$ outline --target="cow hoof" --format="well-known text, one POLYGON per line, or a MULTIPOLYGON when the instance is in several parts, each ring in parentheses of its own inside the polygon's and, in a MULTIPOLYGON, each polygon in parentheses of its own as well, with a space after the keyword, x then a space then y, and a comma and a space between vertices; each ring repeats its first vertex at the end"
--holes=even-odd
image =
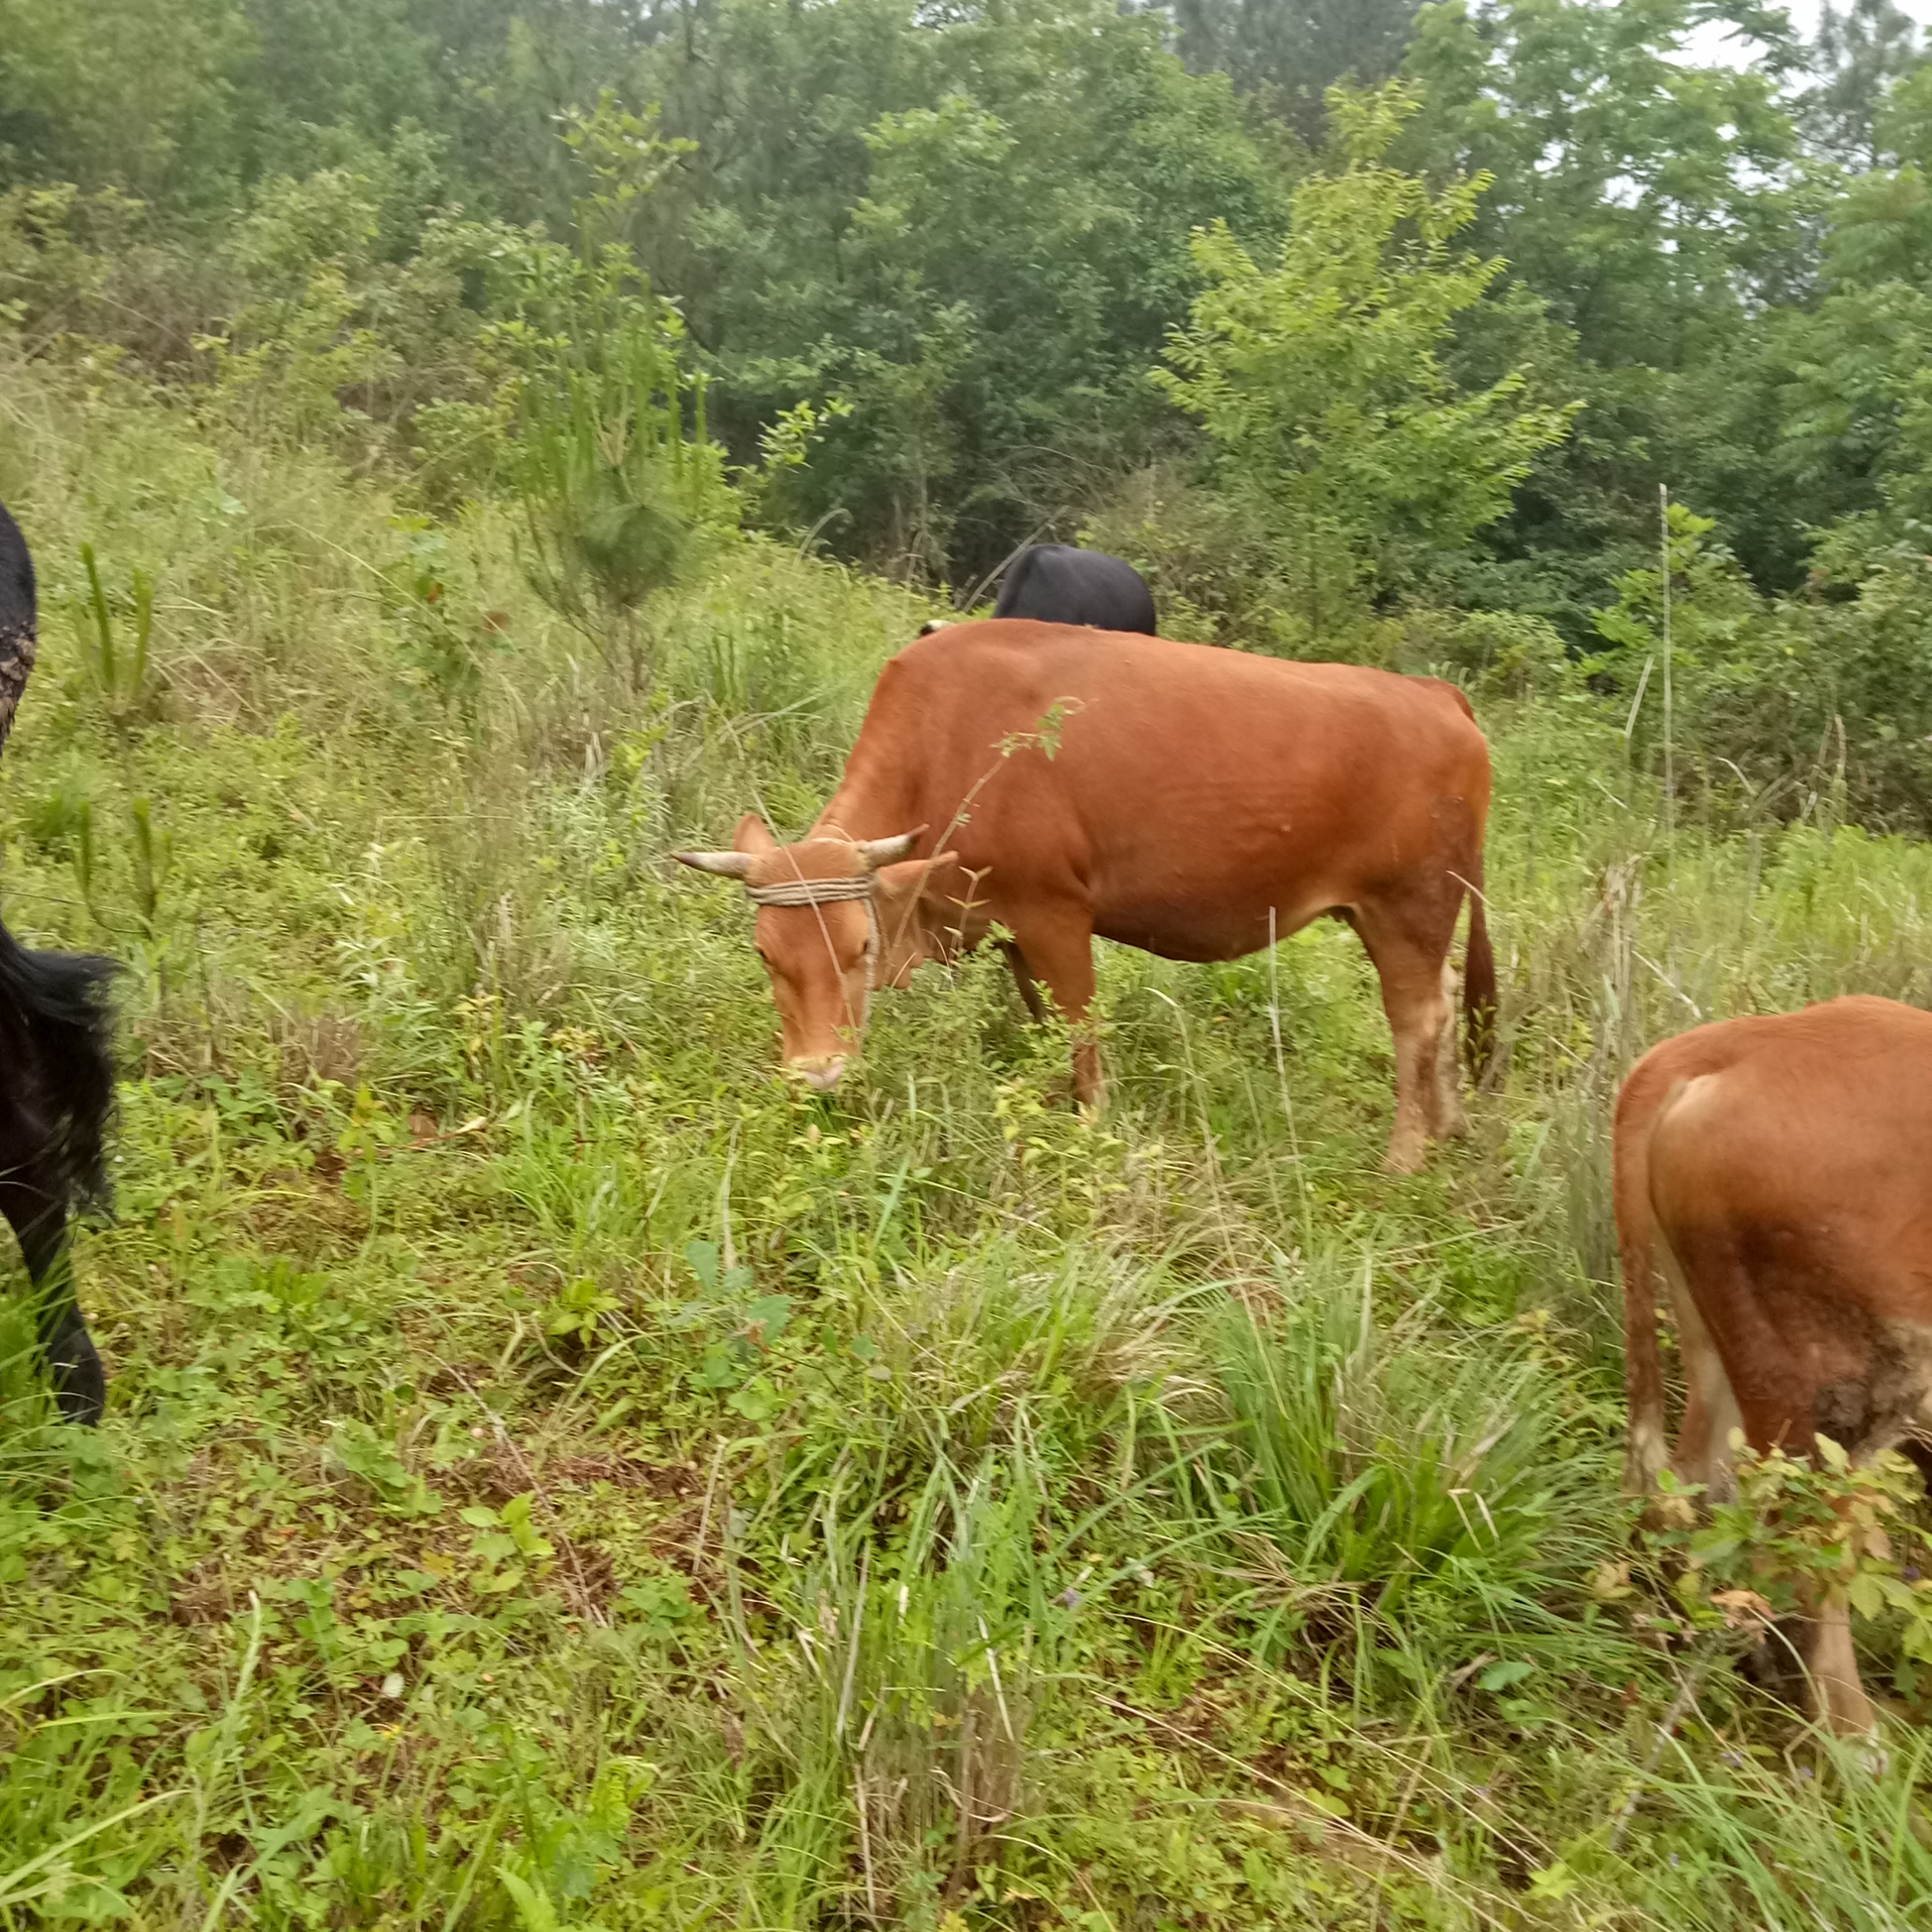
POLYGON ((1412 1175, 1420 1171, 1424 1164, 1425 1153, 1423 1148, 1391 1146, 1381 1164, 1383 1172, 1393 1175, 1412 1175))
POLYGON ((50 1345, 47 1351, 57 1410, 63 1423, 89 1427, 99 1425, 105 1409, 106 1379, 103 1362, 92 1338, 76 1313, 50 1345))
POLYGON ((64 1424, 92 1428, 99 1425, 105 1410, 105 1379, 97 1359, 92 1365, 92 1372, 71 1375, 56 1384, 55 1399, 58 1413, 64 1424))

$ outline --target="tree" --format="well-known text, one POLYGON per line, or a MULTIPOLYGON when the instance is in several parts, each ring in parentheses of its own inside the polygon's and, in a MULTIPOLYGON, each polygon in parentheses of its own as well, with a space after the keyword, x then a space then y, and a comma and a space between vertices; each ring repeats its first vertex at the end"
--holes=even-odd
POLYGON ((496 348, 509 370, 518 432, 507 466, 528 516, 530 577, 541 596, 593 638, 636 691, 648 687, 653 666, 640 612, 650 593, 667 588, 737 521, 738 503, 727 481, 723 451, 707 432, 705 380, 685 369, 683 317, 640 273, 627 239, 687 144, 661 137, 656 119, 628 114, 607 92, 593 110, 575 115, 564 137, 588 180, 576 204, 577 250, 533 239, 511 255, 516 318, 493 331, 496 348))
POLYGON ((1792 589, 1806 578, 1820 532, 1840 526, 1831 570, 1843 578, 1851 530, 1862 531, 1858 548, 1894 543, 1932 507, 1919 485, 1927 456, 1923 375, 1932 348, 1932 69, 1922 63, 1892 88, 1879 114, 1875 142, 1893 162, 1847 182, 1835 178, 1818 223, 1818 292, 1810 301, 1769 306, 1746 320, 1677 384, 1678 441, 1695 489, 1707 503, 1726 504, 1725 532, 1761 585, 1792 589))
POLYGON ((1806 125, 1819 148, 1849 167, 1867 171, 1878 168, 1886 159, 1881 133, 1886 99, 1895 83, 1923 63, 1915 22, 1889 0, 1853 0, 1842 12, 1827 0, 1822 10, 1812 60, 1819 80, 1804 100, 1806 125))
POLYGON ((1323 132, 1326 89, 1346 78, 1361 86, 1378 84, 1397 73, 1413 24, 1418 0, 1170 0, 1177 49, 1192 69, 1226 72, 1242 92, 1256 95, 1267 109, 1285 118, 1306 143, 1318 143, 1323 132))
POLYGON ((1801 293, 1809 264, 1793 171, 1799 147, 1780 78, 1799 58, 1779 13, 1746 0, 1509 0, 1476 16, 1459 0, 1423 7, 1405 72, 1425 88, 1428 106, 1410 130, 1406 155, 1431 172, 1481 170, 1492 179, 1476 227, 1478 245, 1497 251, 1577 333, 1583 357, 1601 365, 1677 368, 1758 301, 1801 293), (1725 21, 1765 50, 1749 67, 1697 66, 1684 57, 1684 40, 1695 22, 1725 21))
POLYGON ((239 174, 238 98, 253 47, 247 21, 234 0, 101 0, 82 7, 66 0, 7 0, 0 25, 0 187, 63 180, 92 190, 107 187, 205 212, 223 205, 239 174))
POLYGON ((1065 529, 1159 430, 1164 415, 1144 375, 1199 284, 1189 237, 1218 214, 1250 238, 1275 232, 1286 212, 1226 77, 1191 76, 1162 46, 1160 23, 1095 0, 1036 0, 938 15, 908 0, 837 0, 800 9, 779 0, 723 0, 697 24, 692 54, 679 36, 660 45, 645 69, 668 131, 695 139, 682 220, 668 219, 645 250, 659 286, 680 291, 692 335, 721 379, 717 423, 741 459, 755 451, 762 426, 799 403, 848 405, 784 481, 773 510, 846 550, 919 574, 973 581, 1042 527, 1065 529))
POLYGON ((1279 541, 1285 589, 1313 639, 1335 628, 1369 581, 1385 591, 1406 585, 1503 514, 1533 457, 1564 436, 1568 410, 1523 404, 1523 376, 1514 370, 1473 394, 1460 391, 1443 369, 1440 352, 1456 318, 1480 301, 1504 265, 1451 245, 1473 222, 1485 178, 1458 178, 1440 193, 1384 159, 1402 124, 1421 104, 1414 90, 1395 84, 1368 94, 1333 90, 1329 102, 1344 166, 1305 182, 1294 195, 1291 226, 1275 268, 1264 269, 1222 225, 1197 239, 1196 260, 1209 283, 1170 342, 1159 384, 1207 430, 1223 489, 1246 499, 1279 541))
POLYGON ((1530 373, 1533 391, 1549 400, 1552 382, 1585 402, 1571 437, 1539 459, 1510 514, 1478 537, 1465 571, 1467 595, 1503 597, 1552 616, 1575 646, 1588 642, 1590 610, 1653 546, 1656 485, 1664 479, 1720 515, 1726 539, 1763 584, 1787 585, 1802 572, 1803 538, 1789 500, 1764 480, 1777 421, 1754 369, 1763 318, 1797 310, 1818 288, 1819 236, 1837 189, 1836 176, 1808 163, 1794 118, 1792 83, 1803 56, 1780 9, 1735 0, 1499 0, 1481 9, 1447 0, 1422 9, 1404 72, 1426 89, 1426 105, 1405 132, 1400 158, 1433 174, 1481 170, 1494 177, 1471 231, 1473 245, 1508 260, 1509 283, 1461 320, 1447 359, 1465 380, 1482 380, 1503 356, 1530 373), (1720 62, 1690 51, 1690 30, 1715 23, 1733 30, 1720 62))

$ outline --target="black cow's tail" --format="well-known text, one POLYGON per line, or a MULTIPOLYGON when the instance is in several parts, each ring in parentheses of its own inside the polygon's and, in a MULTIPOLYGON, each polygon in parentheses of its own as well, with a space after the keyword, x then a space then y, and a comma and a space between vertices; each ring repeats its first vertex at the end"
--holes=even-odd
POLYGON ((0 923, 0 1031, 13 1066, 0 1069, 0 1081, 22 1080, 28 1090, 18 1097, 37 1117, 46 1136, 41 1154, 51 1171, 47 1175, 74 1205, 105 1210, 110 1197, 105 1151, 115 1106, 111 987, 118 967, 105 957, 28 949, 0 923))

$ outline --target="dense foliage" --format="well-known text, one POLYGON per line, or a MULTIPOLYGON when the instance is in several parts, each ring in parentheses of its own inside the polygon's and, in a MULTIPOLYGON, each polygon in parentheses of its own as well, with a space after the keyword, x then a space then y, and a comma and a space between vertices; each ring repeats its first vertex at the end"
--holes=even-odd
POLYGON ((1096 0, 0 0, 0 490, 36 545, 45 595, 41 661, 0 775, 9 925, 128 962, 119 1221, 80 1244, 82 1290, 114 1380, 98 1436, 51 1421, 21 1296, 0 1294, 0 1924, 572 1932, 903 1925, 921 1932, 1519 1926, 1896 1931, 1932 1913, 1932 1749, 1905 1728, 1878 1761, 1801 1734, 1743 1603, 1788 1608, 1850 1504, 1893 1526, 1852 1578, 1867 1680, 1908 1720, 1932 1712, 1932 1559, 1907 1475, 1766 1463, 1714 1525, 1645 1541, 1616 1492, 1620 1409, 1607 1116, 1633 1056, 1692 1020, 1857 989, 1932 1003, 1932 66, 1887 0, 1829 13, 1810 43, 1753 0, 1193 0, 1119 9, 1096 0), (1471 1137, 1406 1181, 1379 1176, 1391 1054, 1358 942, 1329 921, 1254 960, 1196 968, 1100 949, 1113 1101, 1095 1118, 1062 1106, 1065 1040, 1023 1027, 996 957, 878 1001, 862 1077, 818 1101, 770 1079, 771 1009, 736 888, 668 874, 668 849, 722 844, 747 806, 797 830, 829 791, 880 664, 929 614, 973 604, 1013 545, 1038 534, 1098 541, 1148 571, 1172 635, 1443 672, 1471 691, 1498 768, 1486 878, 1502 984, 1501 1051, 1471 1137))
POLYGON ((1252 647, 1374 654, 1421 611, 1548 625, 1572 661, 1599 651, 1597 616, 1657 547, 1657 485, 1702 518, 1752 598, 1711 670, 1720 713, 1686 708, 1687 774, 1739 805, 1811 794, 1829 736, 1855 810, 1898 824, 1932 816, 1919 650, 1930 406, 1924 395, 1932 77, 1889 0, 1857 0, 1806 43, 1756 0, 1115 9, 1093 0, 927 9, 904 0, 723 0, 677 9, 575 0, 155 0, 77 11, 58 0, 9 0, 0 51, 0 301, 32 354, 85 359, 335 438, 346 459, 412 469, 425 505, 444 509, 515 470, 511 344, 543 249, 574 251, 661 305, 754 521, 969 599, 1018 541, 1090 530, 1135 552, 1183 621, 1252 647), (1234 340, 1271 301, 1299 370, 1226 381, 1234 340), (1325 88, 1400 87, 1324 115, 1325 88), (1330 245, 1357 202, 1349 269, 1330 245), (1344 366, 1360 393, 1313 397, 1344 366), (1220 341, 1212 407, 1200 356, 1220 341), (1402 121, 1368 151, 1361 128, 1402 121))

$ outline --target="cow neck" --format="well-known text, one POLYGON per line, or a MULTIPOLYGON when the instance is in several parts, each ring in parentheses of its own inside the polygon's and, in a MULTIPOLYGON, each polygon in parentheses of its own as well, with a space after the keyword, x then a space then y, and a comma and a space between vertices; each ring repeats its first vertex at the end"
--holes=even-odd
POLYGON ((927 816, 919 809, 905 758, 881 758, 877 747, 867 743, 867 732, 873 730, 876 721, 870 718, 850 756, 839 785, 805 836, 857 841, 897 835, 927 816))

